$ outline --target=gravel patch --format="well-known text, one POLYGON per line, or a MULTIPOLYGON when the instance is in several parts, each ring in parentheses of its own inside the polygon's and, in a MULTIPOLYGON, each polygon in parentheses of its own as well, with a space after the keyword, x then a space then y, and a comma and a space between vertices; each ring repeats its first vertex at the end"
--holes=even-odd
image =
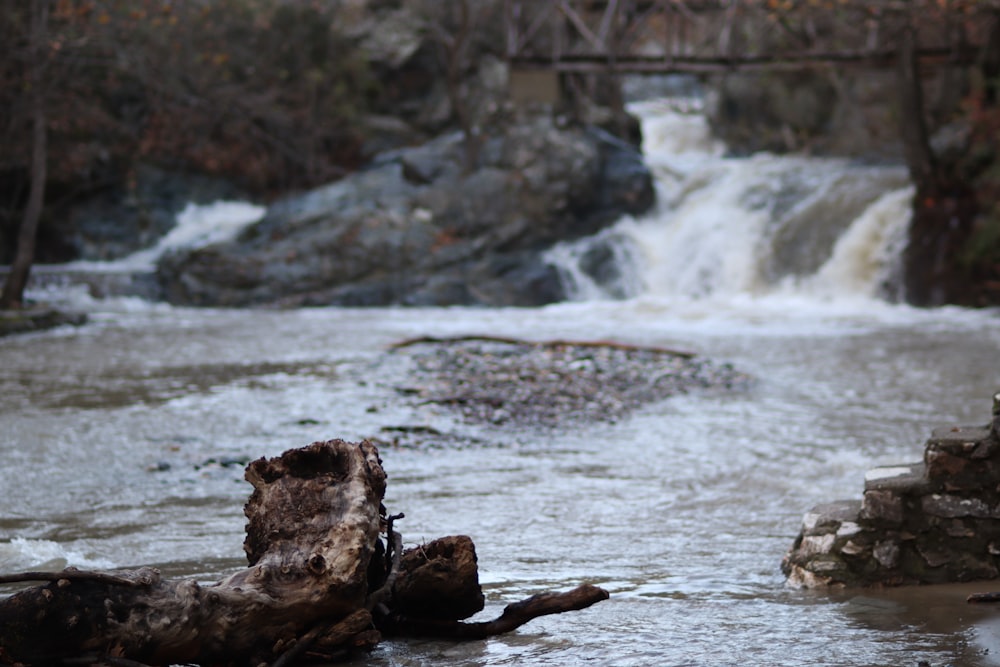
POLYGON ((562 426, 572 422, 615 421, 645 405, 695 390, 738 390, 747 387, 750 378, 727 364, 672 350, 607 343, 561 341, 537 342, 485 338, 421 339, 401 343, 396 350, 405 348, 413 364, 410 386, 396 388, 418 405, 441 405, 457 411, 466 423, 542 427, 562 426))

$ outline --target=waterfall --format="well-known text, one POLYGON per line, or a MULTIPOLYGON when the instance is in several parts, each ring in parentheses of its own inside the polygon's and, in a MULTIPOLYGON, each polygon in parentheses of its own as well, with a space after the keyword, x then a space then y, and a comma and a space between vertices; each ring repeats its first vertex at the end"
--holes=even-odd
POLYGON ((69 299, 79 302, 93 297, 124 296, 138 297, 149 300, 159 300, 159 287, 154 276, 156 263, 162 255, 169 251, 184 248, 195 248, 233 239, 246 227, 260 219, 266 211, 264 207, 241 201, 217 201, 210 204, 201 205, 190 203, 176 216, 176 225, 153 245, 117 260, 107 261, 78 260, 64 264, 51 265, 39 264, 33 268, 27 291, 29 298, 57 303, 69 299))
POLYGON ((713 140, 703 115, 660 102, 644 102, 633 107, 643 122, 644 152, 655 177, 658 199, 655 209, 641 218, 626 218, 596 236, 555 247, 548 257, 560 270, 574 300, 644 297, 675 299, 724 298, 735 295, 763 296, 777 293, 828 299, 855 297, 891 299, 898 295, 899 259, 905 243, 912 192, 904 167, 860 165, 844 159, 759 154, 745 158, 726 157, 722 145, 713 140))
POLYGON ((87 261, 72 262, 63 266, 69 269, 136 272, 153 270, 158 259, 167 252, 176 249, 201 247, 234 239, 246 227, 260 220, 266 208, 244 201, 228 201, 222 200, 202 205, 190 203, 176 215, 176 225, 153 246, 135 252, 119 260, 95 262, 87 261))

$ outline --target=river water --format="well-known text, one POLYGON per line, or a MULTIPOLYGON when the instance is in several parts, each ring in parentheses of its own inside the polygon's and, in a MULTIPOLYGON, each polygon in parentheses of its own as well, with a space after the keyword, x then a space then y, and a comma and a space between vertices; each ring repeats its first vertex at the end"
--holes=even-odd
MULTIPOLYGON (((642 220, 626 220, 599 238, 557 249, 553 257, 576 287, 577 301, 536 309, 318 309, 287 311, 187 309, 123 298, 96 300, 71 291, 56 295, 90 311, 89 325, 0 340, 0 571, 155 565, 169 575, 214 580, 243 566, 243 463, 321 439, 378 437, 389 480, 386 506, 407 516, 396 525, 409 545, 447 534, 469 534, 477 546, 489 617, 528 594, 591 582, 609 589, 612 598, 584 611, 542 618, 506 636, 461 644, 431 641, 385 642, 362 665, 913 665, 1000 665, 1000 610, 965 604, 967 592, 989 590, 1000 583, 869 591, 806 591, 787 588, 778 565, 798 531, 803 513, 820 502, 860 496, 868 467, 918 460, 931 427, 985 422, 1000 379, 1000 314, 956 309, 918 310, 893 303, 899 229, 905 229, 906 185, 898 169, 766 156, 730 161, 697 134, 692 146, 646 147, 660 179, 661 208, 642 220), (685 349, 731 364, 754 378, 749 387, 730 392, 698 392, 655 403, 620 421, 543 430, 465 424, 444 408, 408 402, 398 389, 415 385, 405 353, 389 353, 390 344, 410 336, 484 334, 530 338, 604 339, 685 349), (428 427, 443 433, 440 445, 393 445, 393 434, 428 427), (588 272, 586 259, 599 251, 614 258, 615 271, 588 272), (699 218, 703 235, 685 228, 699 218)), ((700 122, 664 115, 647 120, 647 137, 657 124, 700 122)))

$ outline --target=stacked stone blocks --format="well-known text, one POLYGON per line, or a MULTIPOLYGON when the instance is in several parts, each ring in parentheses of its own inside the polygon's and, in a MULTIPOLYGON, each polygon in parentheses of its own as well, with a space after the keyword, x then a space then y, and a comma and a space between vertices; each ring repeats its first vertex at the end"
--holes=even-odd
POLYGON ((923 462, 871 469, 866 475, 863 501, 841 501, 817 506, 804 516, 801 533, 782 562, 782 569, 792 585, 811 587, 834 585, 861 586, 956 582, 1000 577, 1000 392, 994 398, 992 422, 984 427, 951 427, 935 429, 926 444, 923 462))

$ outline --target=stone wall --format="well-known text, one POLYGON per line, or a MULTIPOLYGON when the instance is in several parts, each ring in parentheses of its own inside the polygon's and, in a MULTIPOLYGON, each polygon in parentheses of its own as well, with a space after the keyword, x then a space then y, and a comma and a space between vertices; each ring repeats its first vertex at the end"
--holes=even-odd
POLYGON ((812 588, 829 585, 864 586, 956 582, 1000 577, 1000 392, 994 396, 992 423, 982 427, 948 427, 935 429, 925 447, 923 462, 875 468, 866 472, 864 498, 819 505, 804 515, 801 532, 781 564, 790 584, 812 588))

